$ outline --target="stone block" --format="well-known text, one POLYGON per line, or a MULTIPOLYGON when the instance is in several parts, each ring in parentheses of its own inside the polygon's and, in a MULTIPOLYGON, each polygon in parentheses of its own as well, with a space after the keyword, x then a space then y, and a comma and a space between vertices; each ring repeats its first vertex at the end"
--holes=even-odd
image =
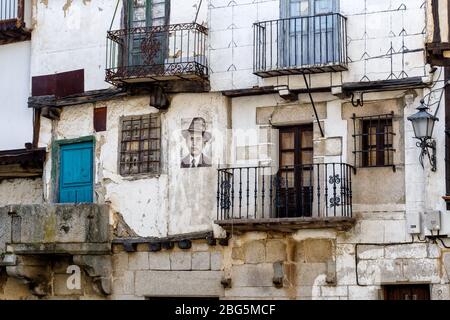
POLYGON ((361 223, 360 239, 359 240, 360 242, 375 243, 383 243, 384 241, 384 225, 383 221, 371 220, 362 220, 361 223))
POLYGON ((237 260, 244 260, 244 249, 241 247, 233 247, 232 250, 232 259, 237 260))
POLYGON ((297 279, 296 284, 299 286, 312 286, 317 285, 318 280, 322 282, 323 279, 323 284, 325 284, 325 280, 327 272, 327 263, 297 263, 297 279))
POLYGON ((160 296, 173 297, 187 296, 204 297, 222 297, 224 294, 224 290, 221 284, 222 272, 218 271, 136 271, 135 277, 136 289, 136 295, 141 296, 156 297, 160 296))
POLYGON ((384 247, 382 246, 368 245, 360 245, 362 246, 358 246, 358 258, 363 260, 380 259, 384 257, 384 247))
POLYGON ((126 270, 128 270, 128 266, 129 262, 128 257, 129 254, 125 252, 121 252, 112 255, 112 264, 114 272, 120 273, 126 270))
POLYGON ((263 298, 288 298, 288 291, 278 289, 273 287, 233 287, 225 291, 225 295, 227 298, 242 299, 254 298, 258 299, 263 298))
POLYGON ((192 245, 192 251, 195 252, 200 252, 209 251, 209 245, 207 243, 203 242, 193 242, 192 245))
POLYGON ((154 253, 149 253, 149 268, 152 270, 170 270, 170 256, 168 252, 156 252, 154 253))
POLYGON ((191 270, 192 266, 192 256, 191 252, 174 252, 170 253, 170 262, 171 270, 191 270))
POLYGON ((115 294, 111 296, 112 301, 113 300, 145 300, 145 297, 141 297, 133 295, 125 295, 119 294, 115 294))
POLYGON ((440 283, 440 261, 437 259, 403 259, 403 269, 404 277, 410 282, 423 282, 440 283))
POLYGON ((440 258, 441 256, 441 250, 439 246, 440 245, 434 244, 428 244, 428 253, 427 257, 430 258, 440 258))
POLYGON ((348 287, 346 286, 321 286, 321 296, 324 297, 333 297, 348 296, 348 287))
POLYGON ((195 252, 193 253, 192 254, 192 270, 208 270, 211 268, 210 253, 208 252, 195 252))
POLYGON ((263 263, 265 260, 265 243, 262 241, 252 241, 244 244, 244 250, 245 262, 250 264, 254 264, 263 263))
POLYGON ((222 270, 223 264, 223 254, 220 252, 215 252, 211 253, 211 270, 216 271, 222 270))
POLYGON ((366 287, 358 286, 349 286, 348 289, 348 299, 351 300, 379 300, 380 296, 379 295, 380 290, 379 287, 373 286, 364 286, 366 287))
POLYGON ((135 252, 133 253, 129 253, 128 260, 128 266, 129 270, 148 270, 149 268, 149 256, 148 252, 135 252))
POLYGON ((296 261, 300 263, 325 263, 331 259, 333 259, 333 240, 327 239, 308 239, 298 243, 296 247, 296 261))
POLYGON ((67 281, 70 275, 68 274, 55 274, 53 280, 53 290, 55 295, 58 296, 83 295, 83 279, 81 279, 80 284, 80 288, 78 289, 69 289, 67 283, 67 281))
POLYGON ((123 273, 125 274, 121 277, 115 278, 113 281, 113 295, 133 295, 135 286, 134 285, 134 272, 130 271, 123 273))
POLYGON ((403 220, 390 220, 384 221, 385 228, 384 229, 384 242, 387 243, 403 242, 408 241, 407 236, 406 225, 406 221, 402 219, 403 220))
POLYGON ((359 283, 362 285, 379 285, 383 283, 393 283, 403 281, 407 281, 403 275, 403 271, 402 260, 397 260, 379 259, 377 260, 363 260, 359 262, 357 267, 358 271, 359 283))
POLYGON ((385 259, 410 259, 414 258, 415 259, 426 258, 428 254, 427 247, 427 243, 420 243, 416 244, 408 244, 396 246, 385 246, 385 259))
POLYGON ((356 285, 355 266, 354 245, 337 245, 336 262, 336 271, 337 283, 340 285, 356 285))
POLYGON ((273 263, 273 262, 282 261, 286 261, 287 256, 286 251, 286 246, 282 241, 276 240, 268 240, 266 244, 266 262, 273 263))
POLYGON ((431 286, 431 300, 450 300, 450 291, 449 284, 435 284, 431 286))
POLYGON ((306 286, 299 286, 295 289, 297 289, 297 297, 302 298, 300 299, 307 298, 311 298, 320 294, 320 287, 306 286))
POLYGON ((232 287, 269 287, 274 286, 273 281, 273 277, 274 273, 272 264, 262 264, 254 265, 249 264, 245 265, 238 265, 232 267, 232 287))

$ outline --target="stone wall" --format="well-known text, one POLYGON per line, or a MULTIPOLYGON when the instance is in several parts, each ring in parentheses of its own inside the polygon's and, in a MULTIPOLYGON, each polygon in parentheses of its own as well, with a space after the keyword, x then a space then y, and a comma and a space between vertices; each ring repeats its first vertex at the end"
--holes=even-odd
POLYGON ((43 182, 41 178, 37 178, 35 179, 9 179, 0 181, 0 207, 11 204, 39 204, 43 203, 44 199, 43 190, 43 182))
POLYGON ((125 252, 120 245, 114 245, 113 262, 113 293, 110 299, 143 299, 150 297, 222 297, 224 290, 221 284, 223 265, 223 246, 210 246, 206 243, 201 241, 193 241, 191 249, 183 250, 176 247, 172 249, 155 252, 150 252, 147 244, 138 245, 136 252, 131 253, 125 252))

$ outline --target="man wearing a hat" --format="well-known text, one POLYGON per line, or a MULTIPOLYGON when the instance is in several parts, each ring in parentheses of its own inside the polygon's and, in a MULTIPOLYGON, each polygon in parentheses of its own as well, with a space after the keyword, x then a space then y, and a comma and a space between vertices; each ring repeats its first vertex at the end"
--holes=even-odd
POLYGON ((203 153, 206 143, 210 141, 211 137, 210 133, 206 131, 206 123, 205 119, 200 117, 195 117, 192 121, 188 129, 182 131, 182 134, 185 139, 190 153, 182 159, 181 163, 181 167, 184 168, 211 167, 212 163, 210 158, 203 153))

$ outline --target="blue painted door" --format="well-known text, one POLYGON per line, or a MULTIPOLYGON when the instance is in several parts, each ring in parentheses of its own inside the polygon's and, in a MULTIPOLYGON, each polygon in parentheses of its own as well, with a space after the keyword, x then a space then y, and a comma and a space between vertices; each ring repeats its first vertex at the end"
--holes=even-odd
POLYGON ((84 142, 74 144, 62 145, 60 151, 59 194, 59 203, 89 203, 93 202, 93 142, 84 142))

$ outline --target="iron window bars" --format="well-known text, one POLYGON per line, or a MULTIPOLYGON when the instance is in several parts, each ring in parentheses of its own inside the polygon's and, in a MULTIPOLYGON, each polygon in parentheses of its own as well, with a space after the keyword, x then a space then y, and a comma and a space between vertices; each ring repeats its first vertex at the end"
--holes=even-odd
POLYGON ((254 64, 253 68, 254 74, 264 78, 269 77, 295 74, 333 72, 348 70, 347 61, 347 42, 346 17, 337 13, 312 16, 289 18, 254 23, 254 64))
POLYGON ((126 82, 145 81, 159 81, 167 79, 208 79, 208 73, 206 53, 208 29, 196 23, 185 23, 179 24, 130 28, 107 32, 107 44, 106 81, 116 85, 126 82))
POLYGON ((281 218, 310 217, 324 218, 335 217, 352 217, 352 166, 344 163, 326 163, 324 164, 298 165, 289 168, 294 169, 294 174, 289 174, 287 170, 275 172, 272 167, 242 167, 218 169, 217 192, 217 220, 242 219, 258 219, 281 218))
POLYGON ((15 24, 17 20, 23 20, 24 13, 24 0, 0 0, 0 25, 4 23, 13 22, 11 23, 15 24))
POLYGON ((148 115, 126 117, 121 120, 120 161, 120 175, 130 175, 147 173, 154 174, 159 174, 160 168, 160 141, 161 131, 160 118, 159 114, 146 114, 148 115))
POLYGON ((354 132, 353 136, 354 142, 354 148, 353 152, 354 156, 354 163, 356 168, 379 167, 392 167, 395 172, 396 166, 394 162, 394 154, 396 150, 393 143, 394 137, 396 135, 393 131, 393 124, 394 112, 390 112, 392 113, 378 115, 357 117, 353 113, 353 128, 354 132))

